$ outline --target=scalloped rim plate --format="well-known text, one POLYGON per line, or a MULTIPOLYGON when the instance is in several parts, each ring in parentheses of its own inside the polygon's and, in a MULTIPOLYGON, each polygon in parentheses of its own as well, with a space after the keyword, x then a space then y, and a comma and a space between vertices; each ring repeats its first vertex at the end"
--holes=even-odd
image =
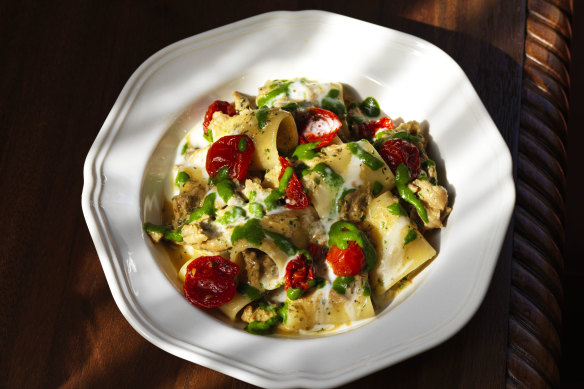
POLYGON ((275 387, 326 387, 340 385, 396 363, 439 344, 455 334, 475 314, 487 291, 512 213, 515 197, 510 151, 461 68, 442 50, 417 37, 340 15, 318 11, 265 13, 194 36, 166 47, 145 61, 128 80, 89 152, 84 166, 83 211, 114 299, 126 319, 142 336, 167 352, 256 385, 275 387), (429 122, 434 158, 443 168, 455 202, 446 227, 440 233, 438 257, 421 273, 404 298, 387 308, 371 322, 345 333, 317 338, 255 337, 189 305, 182 296, 170 263, 142 231, 142 222, 159 219, 161 187, 181 137, 201 119, 210 100, 229 99, 232 90, 253 94, 267 79, 301 77, 343 82, 355 88, 362 96, 375 96, 390 117, 429 122), (365 37, 376 36, 375 43, 365 37))

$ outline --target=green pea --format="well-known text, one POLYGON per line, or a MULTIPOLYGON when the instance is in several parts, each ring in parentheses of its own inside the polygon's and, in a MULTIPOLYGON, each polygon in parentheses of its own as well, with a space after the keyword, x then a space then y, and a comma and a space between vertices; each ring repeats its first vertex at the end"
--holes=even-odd
POLYGON ((264 210, 262 205, 258 203, 254 202, 249 204, 248 209, 251 216, 258 219, 262 218, 264 215, 264 210))
POLYGON ((178 188, 179 186, 179 188, 185 185, 190 179, 190 177, 186 172, 182 171, 178 173, 175 179, 175 183, 178 188))
POLYGON ((380 115, 380 107, 376 99, 372 97, 366 97, 360 105, 360 109, 369 117, 376 117, 380 115))
POLYGON ((301 289, 297 288, 290 288, 285 292, 287 293, 287 297, 291 300, 295 300, 302 296, 303 292, 305 292, 301 289))

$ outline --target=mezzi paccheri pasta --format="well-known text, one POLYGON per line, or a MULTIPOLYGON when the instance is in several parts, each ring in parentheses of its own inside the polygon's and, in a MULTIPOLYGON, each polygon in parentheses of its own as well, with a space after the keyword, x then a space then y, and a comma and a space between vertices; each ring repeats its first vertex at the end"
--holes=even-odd
POLYGON ((387 298, 408 284, 413 272, 437 254, 421 232, 441 226, 449 212, 447 191, 439 185, 435 164, 426 153, 426 138, 417 121, 396 124, 382 113, 374 97, 360 98, 344 95, 342 84, 300 79, 267 81, 255 98, 234 91, 234 102, 216 101, 209 106, 202 125, 196 126, 180 144, 172 177, 174 192, 164 225, 144 224, 144 229, 156 243, 163 241, 177 260, 177 270, 187 301, 203 309, 217 308, 232 320, 246 322, 245 329, 253 334, 286 333, 320 333, 372 317, 387 298))

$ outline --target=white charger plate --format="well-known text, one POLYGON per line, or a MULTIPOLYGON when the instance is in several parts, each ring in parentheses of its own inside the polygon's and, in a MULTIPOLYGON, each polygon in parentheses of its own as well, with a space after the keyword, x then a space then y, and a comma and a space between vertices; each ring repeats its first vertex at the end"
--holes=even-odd
POLYGON ((462 69, 445 53, 430 43, 413 36, 339 15, 318 11, 266 13, 185 39, 160 50, 141 65, 127 82, 88 154, 84 168, 83 211, 116 304, 132 326, 150 342, 172 354, 254 384, 272 387, 326 387, 339 385, 381 369, 433 347, 455 334, 475 314, 488 288, 512 212, 515 196, 510 152, 462 69), (445 171, 454 204, 446 227, 440 233, 438 257, 419 275, 403 295, 369 323, 344 333, 320 338, 291 338, 253 336, 190 305, 183 297, 175 270, 163 249, 153 245, 142 229, 143 221, 160 222, 163 186, 180 140, 194 124, 200 123, 208 104, 215 99, 230 100, 233 89, 252 94, 268 79, 300 77, 342 82, 355 88, 362 97, 375 96, 388 116, 429 122, 432 144, 431 155, 445 171))

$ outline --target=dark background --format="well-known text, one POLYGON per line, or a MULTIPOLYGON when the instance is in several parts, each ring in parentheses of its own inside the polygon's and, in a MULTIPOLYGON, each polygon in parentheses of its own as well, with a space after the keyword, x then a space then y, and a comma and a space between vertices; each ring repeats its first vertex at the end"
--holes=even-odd
MULTIPOLYGON (((189 36, 229 23, 272 9, 325 9, 405 31, 413 31, 443 48, 459 62, 480 93, 484 103, 510 145, 509 129, 516 119, 509 118, 514 95, 509 93, 509 101, 496 101, 498 83, 512 82, 520 73, 517 65, 523 58, 486 47, 481 40, 481 25, 507 29, 509 42, 500 47, 513 47, 513 16, 525 2, 499 2, 501 10, 491 9, 498 1, 395 1, 385 8, 382 1, 347 3, 320 1, 257 1, 252 4, 223 2, 207 3, 188 2, 182 7, 171 1, 13 2, 0 1, 0 329, 0 387, 66 387, 149 386, 246 387, 237 381, 197 366, 182 362, 146 342, 127 324, 113 302, 81 212, 82 168, 85 156, 127 79, 144 60, 161 48, 189 36), (456 17, 448 26, 476 33, 476 39, 430 25, 434 16, 428 9, 436 11, 435 22, 456 17), (481 68, 475 56, 487 53, 493 56, 481 68), (508 67, 508 80, 487 75, 503 75, 508 67), (377 13, 390 8, 401 13, 377 13), (471 9, 479 2, 485 9, 471 9), (459 10, 454 14, 452 4, 458 4, 459 10)), ((581 248, 584 214, 580 169, 584 103, 582 64, 584 53, 584 6, 577 0, 574 5, 568 151, 567 244, 565 252, 562 387, 582 387, 583 320, 584 264, 581 248)), ((436 386, 417 377, 417 366, 433 369, 423 372, 429 377, 440 376, 442 367, 432 363, 450 350, 461 350, 462 355, 481 363, 490 355, 472 355, 474 344, 467 340, 480 321, 488 320, 488 304, 498 293, 491 290, 484 306, 466 329, 446 344, 399 365, 391 371, 421 386, 436 386)), ((457 376, 447 370, 460 368, 448 365, 448 355, 444 355, 446 377, 457 376)), ((495 273, 494 283, 501 280, 502 270, 495 273)), ((376 383, 376 375, 360 383, 376 383)), ((479 383, 489 378, 477 377, 479 383)))

